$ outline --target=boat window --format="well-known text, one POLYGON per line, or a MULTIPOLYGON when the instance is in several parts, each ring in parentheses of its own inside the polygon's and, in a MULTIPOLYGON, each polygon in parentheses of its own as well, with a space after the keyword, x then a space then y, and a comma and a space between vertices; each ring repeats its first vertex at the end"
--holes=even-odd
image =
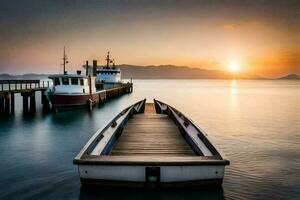
POLYGON ((78 78, 71 78, 71 84, 74 85, 78 85, 78 78))
POLYGON ((65 85, 69 85, 69 79, 67 78, 62 78, 62 84, 65 85))
POLYGON ((54 86, 59 85, 60 85, 60 83, 59 78, 54 78, 54 86))
POLYGON ((80 85, 83 86, 84 84, 84 79, 80 79, 80 85))

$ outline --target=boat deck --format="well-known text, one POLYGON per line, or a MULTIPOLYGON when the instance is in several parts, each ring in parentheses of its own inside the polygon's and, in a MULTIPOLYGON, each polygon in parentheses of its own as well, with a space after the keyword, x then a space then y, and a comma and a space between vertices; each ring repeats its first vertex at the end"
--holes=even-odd
POLYGON ((225 165, 229 165, 229 161, 223 158, 212 145, 208 139, 192 122, 176 109, 160 101, 154 100, 154 104, 145 104, 146 100, 144 99, 128 107, 121 112, 103 129, 97 131, 74 160, 74 163, 78 165, 81 183, 82 185, 119 186, 124 187, 160 187, 212 185, 221 186, 224 175, 225 165), (158 113, 163 113, 158 115, 154 110, 157 108, 158 113))
POLYGON ((175 123, 166 115, 160 114, 156 114, 154 108, 154 104, 148 102, 145 107, 145 113, 143 114, 134 115, 133 119, 129 120, 127 125, 125 127, 122 134, 112 149, 109 155, 116 156, 169 156, 196 156, 196 155, 186 142, 175 123))

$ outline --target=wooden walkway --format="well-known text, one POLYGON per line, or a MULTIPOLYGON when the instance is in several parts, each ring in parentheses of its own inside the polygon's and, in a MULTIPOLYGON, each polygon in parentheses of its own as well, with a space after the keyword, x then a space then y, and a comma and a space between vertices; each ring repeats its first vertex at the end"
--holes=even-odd
POLYGON ((0 80, 0 93, 4 92, 17 93, 25 92, 38 91, 43 91, 47 89, 51 86, 51 81, 32 80, 0 80))
POLYGON ((122 134, 113 148, 110 154, 116 156, 154 156, 152 155, 159 156, 163 155, 172 156, 196 156, 195 154, 186 142, 179 131, 178 128, 171 119, 169 119, 167 115, 156 114, 154 110, 154 104, 146 104, 145 113, 143 114, 134 115, 134 117, 128 121, 128 123, 125 127, 122 134))

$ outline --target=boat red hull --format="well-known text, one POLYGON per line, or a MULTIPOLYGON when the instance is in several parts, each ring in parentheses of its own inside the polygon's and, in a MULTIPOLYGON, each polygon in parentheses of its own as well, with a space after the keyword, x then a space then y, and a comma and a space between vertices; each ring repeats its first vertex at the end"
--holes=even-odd
POLYGON ((81 106, 89 106, 90 102, 90 100, 92 100, 92 104, 95 104, 100 102, 105 99, 105 94, 101 93, 95 93, 91 95, 87 94, 82 95, 78 94, 79 95, 65 94, 54 94, 50 95, 50 99, 53 107, 55 109, 64 109, 81 106))

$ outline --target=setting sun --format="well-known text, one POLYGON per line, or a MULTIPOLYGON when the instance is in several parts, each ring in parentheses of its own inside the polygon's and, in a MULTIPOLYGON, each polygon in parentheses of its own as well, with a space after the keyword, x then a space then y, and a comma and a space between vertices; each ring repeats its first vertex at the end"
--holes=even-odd
POLYGON ((237 63, 233 62, 231 62, 230 64, 229 62, 228 69, 231 73, 236 73, 240 71, 240 67, 237 63))

